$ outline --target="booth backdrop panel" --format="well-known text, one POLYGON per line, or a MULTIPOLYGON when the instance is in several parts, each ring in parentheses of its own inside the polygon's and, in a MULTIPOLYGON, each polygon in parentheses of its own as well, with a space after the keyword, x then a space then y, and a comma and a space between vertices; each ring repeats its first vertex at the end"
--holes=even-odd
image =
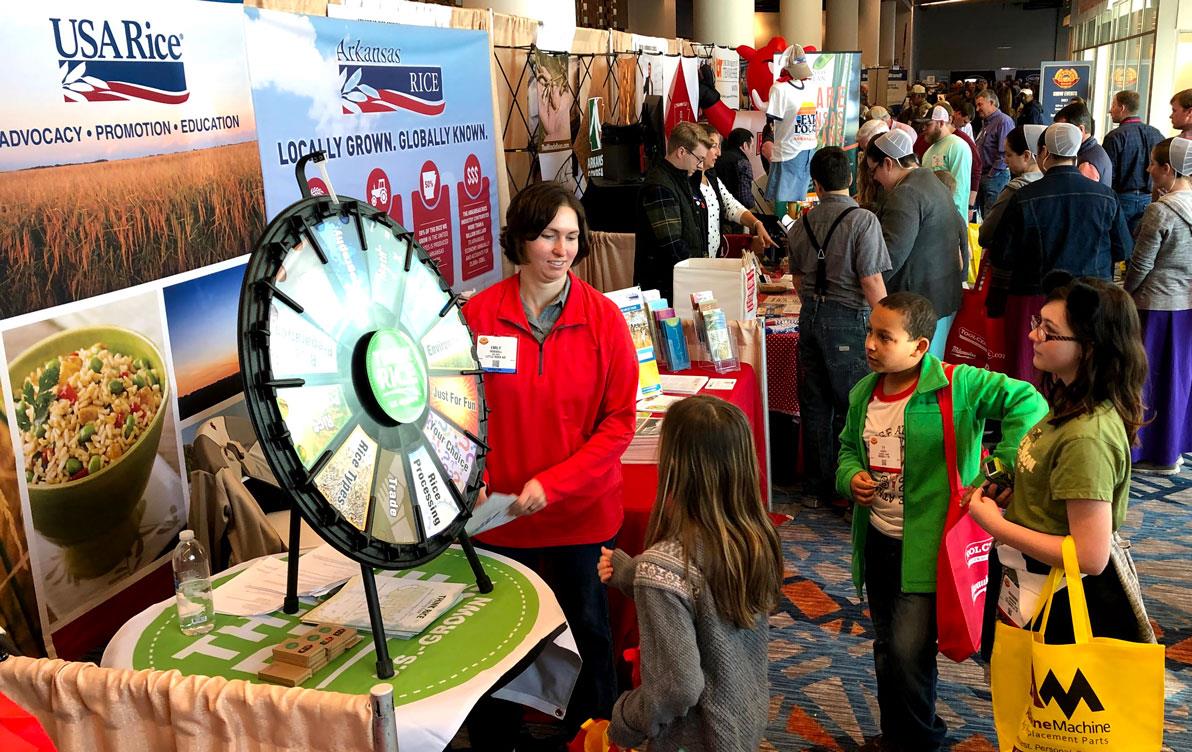
MULTIPOLYGON (((258 126, 267 215, 272 216, 300 197, 293 175, 299 157, 317 150, 325 151, 332 190, 367 201, 413 231, 420 243, 438 263, 440 274, 457 290, 481 289, 501 278, 495 252, 500 222, 496 188, 495 133, 492 117, 487 36, 478 32, 300 16, 246 9, 246 41, 258 126)), ((307 172, 311 185, 317 178, 313 169, 307 172)))
MULTIPOLYGON (((73 658, 107 638, 128 615, 171 592, 159 575, 177 532, 186 523, 188 500, 181 479, 173 362, 160 291, 162 277, 195 279, 247 252, 263 227, 263 201, 252 104, 244 56, 243 9, 237 4, 192 1, 103 3, 57 1, 14 6, 6 16, 0 59, 14 73, 0 84, 7 102, 0 145, 0 249, 5 285, 0 314, 5 365, 2 381, 9 452, 1 452, 0 547, 0 618, 30 655, 46 651, 73 658), (161 399, 131 445, 117 452, 106 440, 77 442, 82 427, 123 416, 83 404, 67 381, 80 360, 73 353, 97 343, 151 363, 161 399), (65 464, 74 437, 87 465, 68 482, 52 482, 33 465, 65 464), (60 417, 67 447, 38 445, 37 432, 47 434, 51 409, 60 417), (29 378, 51 361, 60 364, 55 384, 29 378), (38 402, 39 393, 51 398, 57 408, 38 402)), ((226 373, 238 372, 233 346, 226 373)))

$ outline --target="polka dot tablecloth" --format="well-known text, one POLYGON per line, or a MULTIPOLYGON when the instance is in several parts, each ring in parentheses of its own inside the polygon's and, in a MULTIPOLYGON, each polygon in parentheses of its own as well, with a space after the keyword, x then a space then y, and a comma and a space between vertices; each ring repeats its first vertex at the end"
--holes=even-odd
POLYGON ((767 362, 766 367, 769 410, 797 417, 799 413, 798 390, 798 350, 799 332, 766 334, 766 348, 767 362))

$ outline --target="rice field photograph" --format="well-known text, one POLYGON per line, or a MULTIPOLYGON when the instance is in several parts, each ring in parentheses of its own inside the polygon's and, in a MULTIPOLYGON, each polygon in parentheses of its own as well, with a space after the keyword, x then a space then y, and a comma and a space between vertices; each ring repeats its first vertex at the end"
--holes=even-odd
POLYGON ((177 274, 248 253, 264 227, 263 187, 256 141, 156 156, 0 172, 0 278, 5 280, 5 295, 0 297, 0 319, 79 300, 177 274))
POLYGON ((71 308, 52 317, 6 331, 3 336, 12 393, 5 402, 5 413, 17 432, 15 471, 24 483, 23 508, 32 523, 29 550, 52 631, 111 593, 125 579, 169 553, 188 517, 182 484, 169 364, 158 290, 148 290, 97 306, 71 308))

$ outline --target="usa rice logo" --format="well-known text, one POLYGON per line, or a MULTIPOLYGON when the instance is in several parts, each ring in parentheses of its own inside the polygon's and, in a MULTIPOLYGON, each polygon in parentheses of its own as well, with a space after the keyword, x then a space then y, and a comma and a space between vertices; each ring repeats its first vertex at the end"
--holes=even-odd
POLYGON ((183 35, 155 31, 150 21, 49 18, 59 60, 59 73, 64 101, 70 103, 95 102, 143 101, 174 105, 186 102, 189 96, 182 54, 183 35))
POLYGON ((349 41, 345 39, 337 47, 342 112, 346 115, 392 112, 404 110, 431 117, 443 114, 445 103, 441 67, 401 65, 401 52, 399 48, 369 46, 357 41, 349 41))

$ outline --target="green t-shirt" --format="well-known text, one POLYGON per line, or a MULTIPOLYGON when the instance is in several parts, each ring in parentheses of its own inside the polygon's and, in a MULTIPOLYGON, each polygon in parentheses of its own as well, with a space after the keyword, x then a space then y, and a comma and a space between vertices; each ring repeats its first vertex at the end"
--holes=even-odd
POLYGON ((972 153, 968 145, 960 137, 950 134, 929 147, 924 154, 922 162, 923 166, 933 171, 948 171, 956 181, 956 186, 953 191, 953 200, 961 216, 967 219, 971 177, 972 153))
POLYGON ((1051 411, 1027 433, 1018 448, 1013 498, 1006 513, 1006 519, 1034 530, 1056 535, 1069 534, 1066 501, 1072 499, 1102 500, 1112 504, 1113 529, 1118 530, 1127 513, 1131 462, 1129 444, 1123 423, 1109 401, 1100 404, 1092 413, 1072 419, 1058 427, 1051 425, 1051 411))

